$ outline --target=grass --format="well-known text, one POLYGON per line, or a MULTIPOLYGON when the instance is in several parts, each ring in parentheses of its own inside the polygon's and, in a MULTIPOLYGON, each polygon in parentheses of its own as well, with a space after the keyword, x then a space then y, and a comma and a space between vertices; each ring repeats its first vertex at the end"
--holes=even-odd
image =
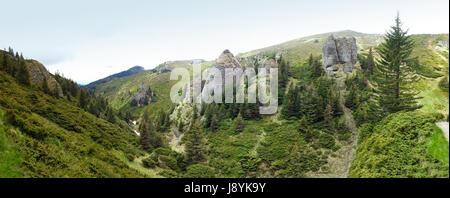
POLYGON ((150 155, 139 156, 141 157, 136 158, 132 161, 129 161, 126 157, 124 153, 120 151, 115 150, 111 152, 114 154, 112 155, 114 155, 120 160, 126 164, 131 168, 146 176, 146 177, 155 178, 161 178, 163 177, 158 174, 162 171, 162 169, 158 167, 151 169, 144 167, 141 161, 150 155))
POLYGON ((423 105, 422 111, 432 113, 438 112, 448 116, 449 110, 449 93, 444 91, 440 89, 438 85, 440 78, 438 79, 426 79, 422 80, 414 85, 415 89, 420 92, 419 97, 423 97, 419 100, 419 104, 423 105))
MULTIPOLYGON (((18 178, 23 177, 21 166, 20 152, 17 150, 11 139, 7 136, 5 126, 2 124, 0 124, 0 178, 18 178)), ((1 110, 0 113, 2 113, 1 110)))
POLYGON ((431 155, 437 159, 447 164, 448 166, 449 162, 449 146, 448 142, 443 133, 441 129, 435 125, 433 127, 434 132, 431 136, 427 138, 428 152, 431 155))

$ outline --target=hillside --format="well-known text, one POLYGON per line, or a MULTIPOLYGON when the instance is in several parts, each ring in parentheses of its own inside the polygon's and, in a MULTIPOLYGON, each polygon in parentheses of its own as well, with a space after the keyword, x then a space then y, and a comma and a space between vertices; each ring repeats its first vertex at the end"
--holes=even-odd
POLYGON ((413 177, 449 177, 448 167, 449 163, 448 144, 442 132, 432 123, 436 122, 436 118, 422 113, 400 113, 389 116, 375 126, 371 127, 364 127, 361 131, 362 136, 359 143, 358 150, 358 155, 352 165, 352 169, 350 173, 350 177, 378 178, 413 177), (437 148, 446 148, 441 150, 437 148))
MULTIPOLYGON (((283 117, 283 108, 290 108, 283 104, 279 113, 273 116, 266 116, 259 118, 244 117, 245 129, 237 135, 234 127, 237 114, 233 113, 233 106, 217 105, 202 107, 200 114, 209 125, 208 111, 214 111, 212 118, 217 126, 213 128, 207 127, 199 130, 207 147, 206 161, 196 168, 211 173, 208 177, 338 177, 345 177, 353 157, 349 154, 355 147, 356 135, 349 132, 348 119, 352 119, 351 113, 355 114, 356 124, 360 127, 361 116, 354 109, 345 111, 347 115, 343 115, 342 108, 336 107, 332 120, 336 124, 328 125, 322 114, 325 110, 324 106, 317 121, 307 121, 308 127, 302 125, 303 121, 298 121, 301 117, 290 119, 283 117), (299 150, 308 151, 303 154, 299 150), (291 163, 296 160, 299 164, 291 163)), ((186 154, 190 139, 195 133, 191 131, 196 124, 190 121, 194 109, 190 104, 176 105, 170 102, 168 93, 171 87, 176 81, 169 81, 169 70, 180 67, 191 70, 194 61, 171 61, 162 64, 153 70, 117 79, 91 87, 109 98, 115 109, 133 113, 134 119, 140 120, 144 111, 149 110, 150 117, 157 119, 161 111, 172 114, 170 119, 171 127, 160 131, 173 151, 162 158, 175 158, 180 154, 186 154), (137 93, 143 82, 156 93, 156 99, 148 105, 131 107, 131 100, 137 93)), ((342 87, 344 82, 328 82, 310 75, 315 71, 307 61, 311 53, 319 62, 323 44, 331 34, 337 37, 354 36, 358 47, 358 56, 363 55, 384 41, 382 35, 366 34, 350 31, 342 31, 305 37, 277 45, 236 55, 241 65, 246 65, 253 60, 257 60, 255 65, 264 65, 265 60, 275 59, 280 64, 279 57, 283 56, 283 61, 289 62, 289 85, 307 86, 312 84, 323 83, 342 87)), ((425 106, 420 110, 427 115, 438 112, 448 116, 448 92, 439 86, 443 78, 448 78, 448 48, 443 45, 448 39, 448 34, 442 35, 413 35, 412 37, 416 44, 413 55, 418 57, 421 64, 415 69, 422 79, 414 85, 422 97, 419 102, 425 106)), ((171 166, 178 168, 166 167, 163 172, 166 176, 175 177, 182 176, 186 170, 186 163, 175 163, 171 166)), ((217 63, 219 59, 210 62, 198 61, 204 69, 217 63)), ((355 174, 353 166, 351 177, 369 177, 378 175, 355 174)), ((358 62, 355 70, 349 77, 355 76, 361 68, 358 62)), ((434 157, 420 151, 424 158, 429 159, 434 157)), ((448 169, 448 161, 446 166, 441 164, 437 170, 448 169)), ((358 161, 362 152, 359 148, 356 153, 358 161)), ((425 176, 447 176, 440 173, 425 176)), ((153 157, 152 161, 161 161, 160 157, 153 157)), ((441 144, 433 143, 434 147, 442 148, 441 144)), ((289 90, 286 86, 285 95, 289 97, 289 90)), ((349 93, 344 90, 341 95, 349 93)), ((440 138, 432 141, 440 142, 440 138)), ((432 133, 425 134, 428 138, 432 133)), ((430 118, 427 123, 432 124, 430 118)))
POLYGON ((322 51, 322 47, 325 42, 330 35, 333 35, 337 37, 350 37, 352 36, 356 38, 359 49, 367 49, 376 46, 381 43, 383 39, 382 35, 374 34, 366 34, 348 30, 345 31, 333 32, 315 35, 301 38, 290 41, 261 49, 256 50, 236 55, 242 57, 254 56, 261 54, 275 54, 279 52, 286 54, 286 58, 292 65, 296 65, 307 59, 311 53, 315 56, 321 55, 322 51))
MULTIPOLYGON (((442 46, 441 41, 448 41, 448 34, 443 34, 439 35, 412 35, 417 45, 415 49, 414 55, 418 57, 422 66, 417 71, 423 76, 423 80, 416 84, 417 91, 421 92, 422 99, 421 103, 425 105, 424 110, 430 112, 437 110, 440 112, 448 115, 448 92, 442 91, 438 85, 440 81, 448 75, 448 49, 442 46)), ((299 68, 307 59, 310 55, 319 56, 322 52, 322 47, 327 38, 331 35, 338 37, 345 37, 352 36, 356 38, 359 54, 365 54, 370 48, 374 48, 383 41, 383 36, 376 34, 366 34, 348 30, 337 32, 320 34, 297 39, 273 46, 236 55, 241 58, 271 56, 277 54, 283 54, 284 58, 288 61, 293 68, 299 68)), ((164 100, 168 99, 168 92, 173 84, 165 79, 168 79, 169 74, 160 71, 162 70, 166 72, 178 67, 192 69, 192 61, 170 61, 160 65, 152 71, 147 71, 142 74, 137 74, 90 86, 89 87, 106 96, 112 103, 114 108, 119 109, 124 107, 131 101, 131 97, 137 90, 141 82, 145 82, 161 92, 161 99, 164 100)), ((208 67, 213 62, 205 62, 201 61, 203 68, 208 67)))
POLYGON ((380 58, 375 48, 384 41, 382 35, 366 34, 350 31, 342 31, 306 37, 234 56, 229 50, 225 50, 216 60, 206 61, 199 59, 166 62, 151 70, 135 67, 92 83, 85 87, 79 88, 76 83, 57 74, 51 74, 37 61, 27 60, 12 51, 0 51, 0 151, 0 157, 7 160, 0 161, 0 177, 238 177, 448 177, 448 142, 434 123, 448 118, 449 108, 448 78, 449 74, 448 49, 448 34, 438 35, 412 35, 416 44, 413 53, 418 59, 413 71, 421 78, 412 86, 420 95, 419 103, 424 107, 414 112, 393 114, 382 120, 369 120, 370 108, 367 101, 371 79, 365 68, 367 54, 372 47, 375 57, 380 58), (232 67, 279 68, 279 106, 277 114, 261 116, 258 111, 258 104, 209 104, 195 105, 183 103, 174 105, 169 98, 171 88, 177 81, 170 81, 170 71, 176 68, 184 68, 191 72, 195 63, 205 69, 215 65, 222 69, 232 67), (336 71, 336 75, 328 76, 322 66, 322 48, 331 34, 337 37, 355 37, 358 58, 350 72, 336 71))
MULTIPOLYGON (((79 107, 79 101, 68 92, 61 96, 51 92, 45 93, 42 87, 26 85, 9 74, 0 70, 0 159, 0 177, 57 177, 61 178, 70 177, 93 177, 97 178, 110 177, 141 177, 145 176, 127 165, 128 160, 124 160, 119 156, 140 156, 145 154, 137 144, 137 136, 132 130, 121 122, 112 123, 96 116, 79 107)), ((28 65, 42 65, 35 60, 23 60, 28 65)), ((63 83, 63 88, 67 82, 56 75, 51 77, 58 80, 58 84, 63 83)), ((1 56, 13 60, 6 52, 0 51, 1 56)), ((34 70, 30 70, 30 79, 35 75, 34 70)), ((75 90, 79 97, 80 91, 76 89, 75 90)), ((44 66, 41 71, 46 72, 44 66)), ((1 68, 6 67, 2 63, 1 68)))

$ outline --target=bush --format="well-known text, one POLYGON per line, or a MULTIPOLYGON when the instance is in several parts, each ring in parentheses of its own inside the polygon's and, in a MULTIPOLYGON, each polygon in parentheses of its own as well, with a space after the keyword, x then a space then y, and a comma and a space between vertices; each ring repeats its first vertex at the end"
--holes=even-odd
POLYGON ((349 174, 350 177, 376 178, 395 177, 407 178, 438 177, 448 177, 449 173, 448 164, 441 162, 436 158, 429 154, 428 138, 433 134, 435 125, 434 123, 435 119, 431 115, 418 112, 408 112, 406 113, 396 113, 390 115, 372 127, 369 125, 363 125, 359 131, 363 138, 359 140, 356 158, 352 163, 352 167, 349 174))
POLYGON ((444 77, 439 83, 439 87, 443 90, 447 92, 449 92, 449 84, 448 77, 444 77))
POLYGON ((178 173, 172 170, 164 170, 158 174, 166 178, 176 178, 178 177, 178 173))
POLYGON ((144 167, 149 168, 155 168, 157 164, 152 158, 148 157, 146 159, 145 157, 142 161, 142 162, 144 166, 144 167))
POLYGON ((361 141, 365 139, 371 135, 372 133, 373 125, 368 123, 361 125, 361 127, 359 129, 359 141, 361 141))
POLYGON ((335 140, 333 136, 329 134, 323 133, 319 135, 319 145, 323 148, 332 149, 335 145, 335 140))
POLYGON ((160 157, 159 155, 159 160, 161 161, 160 164, 161 166, 165 166, 164 165, 175 171, 179 171, 180 169, 177 163, 177 161, 174 157, 170 156, 161 155, 160 157))
POLYGON ((130 160, 130 162, 134 161, 135 156, 131 154, 127 154, 126 156, 129 162, 130 160))
POLYGON ((214 178, 215 176, 215 172, 214 168, 205 165, 199 164, 195 164, 197 165, 192 165, 188 167, 187 166, 187 171, 185 175, 185 177, 190 178, 214 178))

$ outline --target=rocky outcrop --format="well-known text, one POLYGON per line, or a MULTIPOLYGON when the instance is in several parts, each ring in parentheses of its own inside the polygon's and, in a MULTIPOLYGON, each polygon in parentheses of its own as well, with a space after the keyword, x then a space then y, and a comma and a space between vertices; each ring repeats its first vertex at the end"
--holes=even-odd
POLYGON ((333 72, 338 71, 339 67, 334 66, 337 65, 343 65, 344 72, 348 73, 352 72, 353 68, 357 61, 357 46, 355 37, 341 38, 335 38, 332 34, 327 40, 322 48, 323 66, 325 70, 329 76, 333 76, 333 72))
POLYGON ((219 57, 216 61, 216 63, 212 66, 219 69, 228 68, 236 68, 241 67, 239 62, 229 50, 225 50, 219 57))
POLYGON ((131 102, 131 106, 137 106, 148 105, 152 102, 152 98, 156 96, 155 92, 152 91, 150 87, 146 88, 148 87, 143 83, 142 82, 137 91, 137 94, 132 97, 131 102))
POLYGON ((30 74, 30 80, 31 84, 37 87, 42 88, 43 83, 46 81, 48 86, 51 91, 55 93, 62 98, 63 94, 63 93, 62 89, 60 85, 56 80, 47 70, 42 64, 37 61, 33 60, 29 60, 28 62, 27 60, 27 68, 30 74))

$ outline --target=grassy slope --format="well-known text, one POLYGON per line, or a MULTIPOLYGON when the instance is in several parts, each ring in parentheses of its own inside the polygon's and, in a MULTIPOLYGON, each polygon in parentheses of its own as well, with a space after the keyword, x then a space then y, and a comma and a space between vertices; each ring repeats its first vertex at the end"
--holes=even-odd
POLYGON ((14 144, 12 139, 6 133, 6 128, 2 122, 4 119, 4 111, 0 109, 0 165, 0 178, 14 178, 23 177, 21 164, 20 153, 14 144))
POLYGON ((130 168, 111 153, 112 148, 131 155, 143 155, 136 145, 136 135, 130 130, 121 128, 96 117, 82 110, 63 99, 56 99, 36 90, 21 86, 14 79, 4 72, 0 72, 0 112, 10 112, 5 114, 10 123, 14 123, 15 127, 6 123, 3 119, 0 123, 0 146, 2 158, 0 165, 0 177, 141 177, 142 175, 130 168))
MULTIPOLYGON (((169 98, 170 87, 176 82, 168 80, 170 75, 167 72, 160 75, 148 71, 143 73, 116 79, 110 82, 101 84, 96 86, 97 91, 106 95, 110 100, 113 106, 117 109, 125 108, 130 109, 138 115, 142 112, 143 108, 130 108, 127 104, 131 101, 131 96, 137 92, 137 89, 142 82, 148 83, 159 95, 159 102, 153 104, 144 108, 153 111, 161 107, 168 108, 167 101, 169 98)), ((353 36, 357 39, 357 43, 360 51, 366 51, 368 48, 376 46, 383 41, 382 35, 370 34, 365 34, 352 31, 343 31, 339 32, 320 34, 302 38, 265 48, 256 50, 238 55, 238 56, 243 57, 253 56, 259 54, 272 54, 281 51, 288 52, 285 56, 290 63, 292 67, 297 67, 308 58, 311 53, 317 56, 321 54, 322 47, 327 38, 332 34, 337 37, 348 36, 353 36)), ((441 40, 448 40, 448 34, 440 35, 413 35, 413 39, 416 41, 417 45, 414 55, 418 56, 423 65, 422 69, 425 74, 435 73, 439 76, 448 76, 448 52, 438 47, 437 42, 441 40)), ((425 105, 424 110, 428 112, 438 111, 448 115, 448 92, 444 92, 439 89, 437 85, 440 79, 423 77, 425 78, 415 85, 417 91, 421 92, 420 96, 425 98, 419 101, 425 105)), ((172 68, 170 69, 181 67, 190 70, 191 68, 187 61, 179 61, 164 67, 172 68)), ((202 65, 205 67, 209 66, 212 62, 207 62, 202 65)))
POLYGON ((427 138, 427 142, 428 150, 429 154, 431 155, 442 162, 446 163, 448 166, 449 162, 449 145, 441 129, 435 125, 433 125, 433 131, 432 135, 427 138))
POLYGON ((296 65, 307 59, 311 53, 315 56, 321 55, 322 51, 322 47, 325 42, 330 35, 334 35, 336 37, 341 37, 354 36, 357 40, 357 44, 360 49, 367 49, 370 47, 378 45, 383 39, 382 39, 381 35, 360 33, 347 30, 349 31, 344 31, 329 33, 315 35, 297 39, 280 44, 252 51, 238 55, 238 56, 245 57, 257 55, 261 53, 264 54, 273 54, 282 51, 288 52, 285 57, 292 65, 296 65))
POLYGON ((414 55, 418 57, 424 68, 425 77, 424 77, 413 86, 420 92, 419 97, 424 97, 418 101, 423 105, 422 111, 431 113, 438 112, 448 115, 449 111, 449 93, 442 90, 438 87, 439 81, 443 78, 448 77, 449 73, 448 48, 444 48, 438 44, 438 41, 444 40, 448 40, 448 34, 443 34, 439 35, 414 35, 413 38, 415 41, 417 46, 414 51, 414 55))
POLYGON ((350 177, 374 177, 378 178, 393 177, 448 177, 449 172, 448 159, 448 142, 442 140, 442 132, 435 130, 435 119, 427 114, 418 112, 392 114, 377 124, 373 129, 363 130, 367 137, 360 139, 356 158, 352 164, 352 168, 350 172, 350 177))
MULTIPOLYGON (((168 111, 173 105, 170 99, 170 93, 171 87, 178 81, 170 81, 170 72, 161 74, 150 71, 145 72, 121 78, 117 78, 111 81, 97 85, 95 87, 97 93, 103 94, 107 97, 114 108, 130 111, 136 116, 140 116, 145 110, 149 110, 151 116, 156 115, 152 112, 157 112, 161 109, 168 111), (135 95, 141 83, 144 83, 157 93, 156 101, 147 106, 141 107, 131 107, 129 104, 133 95, 135 95)), ((184 68, 192 72, 192 67, 189 63, 189 61, 181 61, 159 66, 171 69, 178 68, 184 68)), ((202 68, 208 67, 212 62, 203 62, 202 68)))

